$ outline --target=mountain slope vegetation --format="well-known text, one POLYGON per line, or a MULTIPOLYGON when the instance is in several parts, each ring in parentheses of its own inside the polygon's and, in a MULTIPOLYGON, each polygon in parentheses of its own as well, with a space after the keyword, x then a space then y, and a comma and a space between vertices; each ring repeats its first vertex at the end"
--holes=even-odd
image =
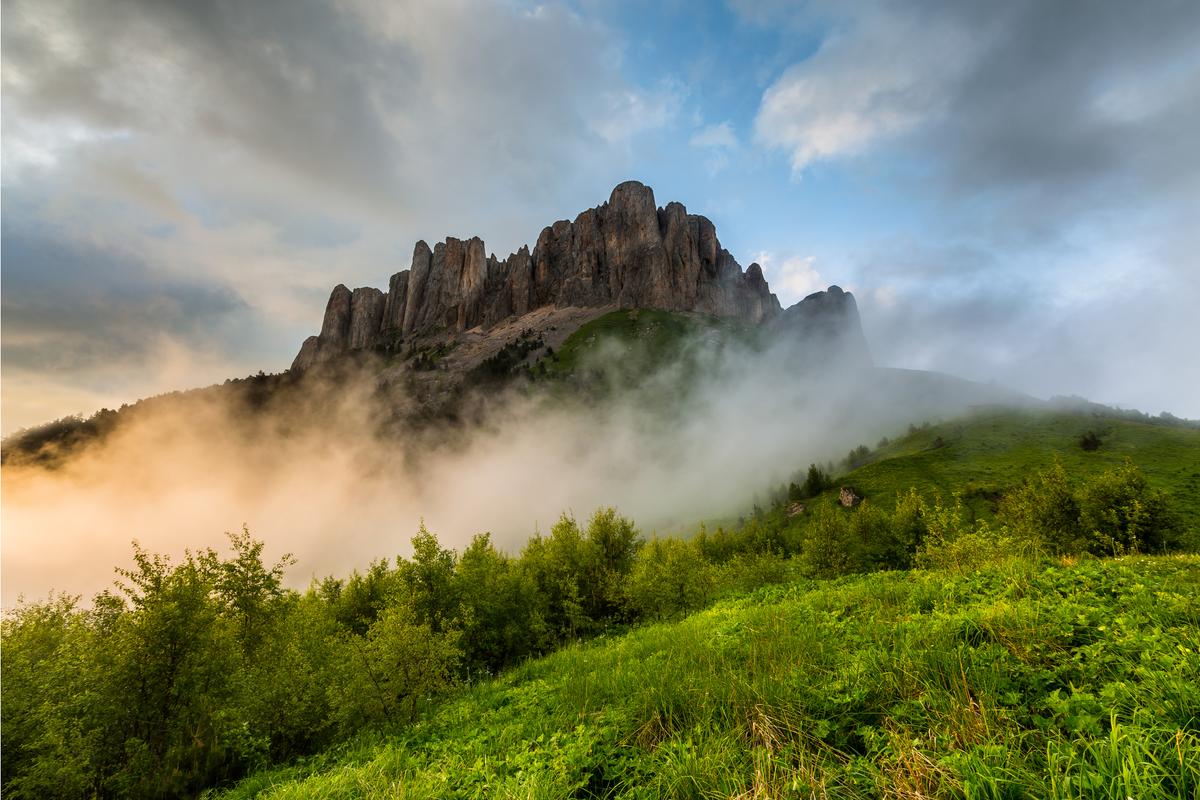
POLYGON ((571 646, 466 691, 406 731, 390 738, 368 738, 306 763, 248 778, 225 798, 508 797, 897 797, 1186 798, 1200 790, 1200 560, 1194 555, 1064 563, 1011 557, 972 572, 895 572, 828 582, 793 582, 729 600, 677 623, 654 625, 619 637, 571 646))
POLYGON ((1190 504, 1199 432, 1142 422, 1013 412, 922 426, 875 449, 854 448, 839 479, 821 478, 778 490, 779 499, 730 526, 703 526, 687 538, 648 538, 610 509, 581 522, 567 516, 516 554, 500 553, 485 534, 457 553, 422 527, 410 557, 379 561, 363 573, 317 581, 302 594, 282 588, 287 562, 263 564, 261 545, 244 532, 231 537, 232 556, 201 550, 176 563, 139 549, 117 587, 86 606, 67 596, 22 606, 3 620, 4 790, 13 797, 151 797, 193 795, 238 781, 233 796, 531 796, 536 797, 871 796, 1102 797, 1111 785, 1138 797, 1183 797, 1196 790, 1198 619, 1196 557, 1158 554, 1195 548, 1197 520, 1190 504), (838 501, 848 485, 866 496, 848 509, 838 501), (1150 453, 1146 472, 1121 457, 1150 453))

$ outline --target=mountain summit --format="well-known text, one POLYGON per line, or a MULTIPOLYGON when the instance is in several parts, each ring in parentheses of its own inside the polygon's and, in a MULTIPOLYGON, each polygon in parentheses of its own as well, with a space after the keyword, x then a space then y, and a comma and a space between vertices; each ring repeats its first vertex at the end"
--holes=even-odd
POLYGON ((735 318, 752 324, 771 323, 817 340, 844 335, 865 358, 866 346, 853 296, 837 287, 814 294, 784 312, 756 262, 744 270, 719 241, 712 221, 689 212, 678 201, 657 208, 652 189, 635 180, 616 185, 606 203, 578 214, 574 221, 561 220, 543 229, 531 253, 526 246, 502 260, 485 255, 484 242, 477 237, 465 241, 451 237, 431 249, 423 240, 416 243, 410 269, 392 275, 388 289, 335 287, 328 301, 320 334, 306 339, 291 368, 299 371, 353 350, 391 348, 404 341, 474 330, 484 332, 543 308, 646 308, 735 318))

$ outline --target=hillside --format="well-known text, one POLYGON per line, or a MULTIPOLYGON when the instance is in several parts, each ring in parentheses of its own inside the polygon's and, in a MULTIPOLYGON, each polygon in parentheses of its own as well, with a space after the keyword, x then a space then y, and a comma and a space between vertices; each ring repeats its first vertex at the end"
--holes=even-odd
POLYGON ((972 508, 987 516, 995 509, 989 502, 1041 469, 1045 470, 1059 460, 1071 475, 1094 474, 1132 460, 1142 469, 1151 485, 1170 492, 1178 511, 1193 528, 1200 528, 1200 430, 1160 421, 1125 419, 1117 416, 1056 411, 984 409, 946 422, 913 426, 908 433, 873 449, 863 465, 849 471, 839 480, 854 486, 864 496, 883 504, 893 503, 896 495, 916 486, 923 494, 963 492, 972 508), (1080 439, 1090 431, 1100 439, 1096 450, 1084 450, 1080 439))
MULTIPOLYGON (((1198 430, 1058 412, 992 412, 914 430, 876 449, 854 448, 851 469, 818 496, 792 503, 791 487, 735 524, 695 529, 685 539, 648 536, 608 508, 581 522, 569 514, 507 554, 485 533, 456 551, 420 525, 410 557, 378 560, 365 571, 314 580, 304 593, 285 589, 286 557, 272 567, 248 532, 230 536, 231 559, 212 549, 191 551, 179 563, 135 547, 134 566, 88 607, 65 595, 22 606, 3 619, 5 792, 15 797, 189 796, 244 779, 232 797, 447 797, 967 796, 1101 797, 1186 797, 1197 788, 1200 598, 1194 493, 1198 430), (867 500, 847 509, 836 501, 842 486, 854 486, 867 500), (1096 450, 1080 448, 1082 427, 1101 432, 1096 450), (948 495, 963 492, 980 507, 957 508, 948 495), (1043 470, 1058 451, 1062 481, 1043 470), (1144 472, 1121 458, 1146 453, 1144 472)), ((667 332, 678 319, 636 320, 667 332)))
POLYGON ((300 765, 251 777, 223 798, 672 797, 894 797, 1187 798, 1200 787, 1200 558, 1178 556, 1067 563, 1013 559, 969 574, 918 572, 782 585, 730 600, 683 620, 568 648, 469 689, 402 734, 360 741, 300 765))

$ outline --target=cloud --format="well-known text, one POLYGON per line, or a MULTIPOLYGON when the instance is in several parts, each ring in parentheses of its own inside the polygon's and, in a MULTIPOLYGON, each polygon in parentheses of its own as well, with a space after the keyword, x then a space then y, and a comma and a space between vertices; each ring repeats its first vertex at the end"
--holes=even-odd
POLYGON ((838 176, 855 175, 881 203, 837 253, 818 253, 824 262, 843 261, 850 280, 864 289, 886 285, 888 302, 871 290, 859 293, 869 337, 884 363, 945 370, 983 379, 994 377, 1035 393, 1084 393, 1108 401, 1200 415, 1198 384, 1176 342, 1200 340, 1200 320, 1183 310, 1200 302, 1194 219, 1200 214, 1200 164, 1194 144, 1200 137, 1200 9, 1195 3, 1130 4, 1109 0, 1084 5, 1023 1, 1002 4, 929 1, 912 3, 774 5, 741 9, 747 23, 823 30, 820 47, 780 72, 762 95, 755 122, 755 142, 787 157, 797 176, 824 164, 838 176))
POLYGON ((932 15, 901 15, 875 7, 872 14, 854 19, 850 30, 831 34, 811 57, 787 69, 764 93, 754 127, 759 143, 788 151, 794 173, 799 174, 814 161, 857 154, 883 141, 904 133, 945 112, 955 84, 961 80, 976 42, 967 30, 932 15))
POLYGON ((180 279, 155 272, 133 254, 97 243, 71 240, 69 235, 59 231, 17 228, 6 219, 2 239, 5 292, 2 298, 5 366, 40 367, 53 371, 72 371, 94 361, 108 365, 126 360, 135 361, 142 356, 145 345, 163 335, 187 335, 198 331, 210 334, 221 329, 224 318, 243 309, 241 298, 224 287, 200 281, 180 279))
POLYGON ((730 122, 726 121, 720 123, 707 126, 696 132, 688 142, 692 147, 731 150, 735 150, 738 146, 738 141, 730 122))
MULTIPOLYGON (((285 367, 295 345, 316 327, 329 287, 338 282, 380 286, 407 264, 413 241, 478 234, 501 256, 535 239, 541 226, 567 209, 581 209, 604 197, 629 164, 635 137, 673 125, 683 88, 665 79, 644 86, 625 80, 613 32, 557 3, 534 6, 455 0, 388 5, 338 0, 266 0, 254 3, 51 0, 15 0, 3 6, 3 215, 20 227, 40 229, 44 247, 67 251, 83 243, 120 244, 121 256, 94 261, 87 281, 70 284, 83 268, 81 258, 61 259, 40 267, 64 285, 130 287, 128 309, 150 326, 152 309, 175 342, 199 352, 223 348, 231 371, 244 365, 251 349, 268 369, 285 367), (216 296, 230 300, 221 326, 241 332, 255 330, 250 343, 205 335, 216 296)), ((98 300, 87 313, 41 317, 22 277, 38 269, 36 250, 5 253, 5 371, 19 362, 92 360, 99 342, 131 363, 141 358, 143 336, 111 337, 98 300)), ((64 396, 47 378, 47 396, 64 396)))
MULTIPOLYGON (((1162 165, 1183 160, 1200 116, 1200 56, 1193 44, 1200 33, 1200 7, 1183 2, 1135 6, 1114 0, 1079 6, 1033 2, 978 4, 934 1, 902 5, 871 3, 841 6, 818 3, 807 17, 832 17, 822 44, 812 56, 790 66, 764 92, 755 123, 758 142, 787 152, 797 173, 815 162, 871 152, 888 145, 907 145, 907 154, 926 157, 958 192, 1004 188, 1042 191, 1042 200, 1080 182, 1089 187, 1114 178, 1166 178, 1162 165)), ((806 16, 794 8, 785 14, 790 19, 806 16)))
POLYGON ((761 252, 754 258, 763 269, 773 292, 777 295, 782 305, 788 307, 814 292, 824 290, 828 285, 814 266, 816 256, 791 256, 776 264, 777 258, 770 252, 761 252))
POLYGON ((866 335, 877 363, 947 372, 980 381, 994 380, 1039 397, 1078 394, 1103 402, 1155 413, 1162 411, 1200 418, 1200 371, 1191 353, 1196 327, 1194 308, 1200 293, 1200 273, 1173 272, 1174 257, 1164 261, 1141 245, 1145 232, 1138 232, 1125 247, 1087 247, 1032 258, 1031 272, 1014 271, 1004 258, 964 247, 942 247, 892 242, 862 250, 852 258, 856 280, 879 289, 857 294, 866 335))

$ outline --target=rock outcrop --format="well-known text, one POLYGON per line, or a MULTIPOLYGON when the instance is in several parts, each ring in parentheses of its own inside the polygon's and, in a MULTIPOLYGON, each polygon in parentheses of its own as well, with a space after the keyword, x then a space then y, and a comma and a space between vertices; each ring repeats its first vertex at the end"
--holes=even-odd
POLYGON ((785 337, 826 357, 830 356, 857 365, 869 365, 871 361, 869 350, 862 328, 856 302, 852 294, 833 284, 826 290, 811 294, 782 312, 772 323, 785 337))
POLYGON ((775 320, 807 335, 822 336, 842 325, 852 325, 858 337, 862 337, 853 297, 836 287, 809 297, 784 313, 756 263, 744 270, 719 242, 713 223, 675 202, 658 209, 651 188, 633 180, 617 185, 607 203, 581 213, 574 221, 561 220, 542 230, 532 251, 525 246, 504 260, 486 255, 483 240, 449 238, 432 249, 422 240, 415 245, 410 269, 392 275, 386 294, 377 289, 336 287, 330 296, 320 334, 305 341, 291 368, 300 370, 351 350, 391 346, 414 337, 479 328, 484 330, 542 307, 623 307, 695 312, 739 319, 756 324, 775 320))

